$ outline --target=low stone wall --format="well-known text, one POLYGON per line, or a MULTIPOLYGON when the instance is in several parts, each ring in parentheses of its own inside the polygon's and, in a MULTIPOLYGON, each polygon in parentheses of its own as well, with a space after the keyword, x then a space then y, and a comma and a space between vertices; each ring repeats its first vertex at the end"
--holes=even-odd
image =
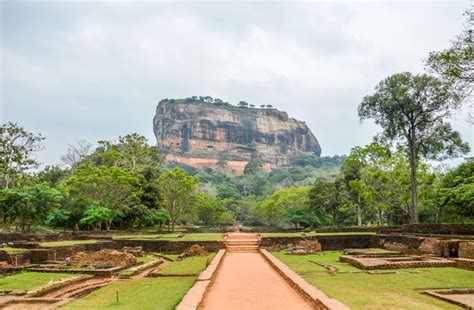
POLYGON ((0 234, 0 243, 19 242, 26 242, 24 241, 33 242, 49 242, 69 240, 91 240, 95 239, 106 240, 112 240, 112 236, 104 234, 93 232, 62 232, 60 233, 36 234, 28 234, 14 233, 6 234, 4 233, 0 234))
POLYGON ((416 234, 442 235, 459 235, 474 236, 474 224, 407 224, 400 227, 388 227, 380 229, 380 233, 385 234, 395 233, 416 234))
POLYGON ((310 284, 294 271, 264 249, 259 251, 264 258, 272 267, 276 271, 283 277, 288 284, 298 291, 298 292, 305 300, 311 304, 314 309, 329 310, 341 310, 350 309, 344 304, 337 300, 330 298, 317 288, 310 284))
POLYGON ((356 235, 340 236, 334 235, 336 236, 319 236, 297 237, 263 237, 260 243, 260 247, 267 249, 274 250, 278 250, 282 249, 287 248, 288 244, 295 244, 304 239, 314 240, 318 240, 321 245, 323 251, 326 250, 340 250, 348 248, 366 248, 370 247, 372 235, 356 235))
POLYGON ((116 240, 115 243, 118 248, 122 248, 124 246, 134 247, 135 246, 141 246, 145 252, 154 252, 174 254, 178 254, 183 252, 187 249, 193 245, 198 244, 203 247, 210 252, 216 252, 221 249, 225 248, 223 241, 181 241, 139 240, 116 240))

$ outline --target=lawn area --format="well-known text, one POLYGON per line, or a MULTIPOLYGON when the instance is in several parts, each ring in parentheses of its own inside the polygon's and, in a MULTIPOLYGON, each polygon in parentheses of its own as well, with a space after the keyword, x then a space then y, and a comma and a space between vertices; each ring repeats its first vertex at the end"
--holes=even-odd
POLYGON ((152 261, 160 259, 158 258, 157 258, 149 256, 143 256, 141 257, 137 257, 137 261, 142 263, 145 264, 152 261))
MULTIPOLYGON (((160 275, 164 275, 169 276, 176 275, 180 276, 185 275, 197 275, 206 268, 207 265, 212 259, 215 255, 215 253, 211 253, 206 257, 202 256, 185 258, 184 260, 179 261, 175 261, 163 267, 158 273, 160 275)), ((172 259, 176 259, 178 257, 175 255, 168 255, 166 256, 172 259)))
MULTIPOLYGON (((196 282, 198 273, 205 269, 207 260, 213 258, 216 253, 212 253, 207 257, 193 257, 187 258, 181 261, 174 261, 163 268, 163 273, 158 273, 167 275, 162 277, 121 281, 105 287, 93 292, 83 298, 76 300, 62 309, 138 309, 142 310, 151 309, 174 309, 186 293, 193 285, 196 282), (116 295, 118 291, 119 297, 119 303, 116 302, 116 295)), ((178 255, 166 255, 172 259, 176 259, 178 255)))
POLYGON ((219 240, 223 238, 223 233, 193 233, 184 235, 184 237, 179 238, 177 233, 171 233, 169 234, 160 234, 138 235, 132 235, 114 236, 113 239, 116 240, 124 239, 137 240, 149 240, 151 239, 156 240, 179 241, 215 241, 219 240))
POLYGON ((71 246, 85 244, 92 244, 97 243, 97 240, 67 240, 65 241, 43 242, 39 244, 42 247, 54 247, 67 246, 71 246))
POLYGON ((395 270, 397 274, 371 274, 365 273, 349 264, 337 261, 342 252, 328 251, 320 255, 287 255, 282 252, 272 253, 308 281, 331 297, 339 300, 353 309, 459 309, 459 307, 423 294, 418 289, 437 288, 461 288, 474 287, 474 272, 455 268, 420 268, 395 270), (338 273, 334 275, 328 274, 323 267, 310 262, 310 260, 332 265, 338 269, 338 273))
POLYGON ((8 253, 16 253, 29 251, 29 249, 21 248, 16 248, 7 247, 3 248, 0 248, 0 250, 6 251, 8 253))
POLYGON ((60 279, 78 276, 73 274, 55 273, 28 272, 22 272, 13 275, 5 276, 0 276, 0 290, 31 290, 43 286, 47 284, 51 281, 55 281, 60 279))
POLYGON ((191 277, 168 277, 128 280, 118 282, 100 289, 82 298, 77 300, 61 309, 138 309, 142 310, 151 309, 174 309, 186 293, 193 285, 197 279, 196 275, 191 277), (119 296, 119 303, 116 302, 116 297, 117 291, 119 296))
MULTIPOLYGON (((323 233, 313 232, 309 232, 304 234, 306 235, 304 236, 328 236, 335 235, 339 236, 356 235, 373 235, 377 233, 373 232, 333 232, 323 233)), ((261 233, 262 237, 300 237, 302 236, 300 232, 281 232, 277 233, 261 233)))

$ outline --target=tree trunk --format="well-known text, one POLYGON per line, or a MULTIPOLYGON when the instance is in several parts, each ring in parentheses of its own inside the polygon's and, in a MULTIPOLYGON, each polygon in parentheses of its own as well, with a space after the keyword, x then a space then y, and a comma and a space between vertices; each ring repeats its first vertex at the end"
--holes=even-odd
POLYGON ((171 231, 174 232, 175 230, 175 222, 174 221, 170 224, 172 224, 171 227, 171 231))
POLYGON ((417 197, 417 186, 416 173, 417 165, 416 146, 414 142, 410 145, 410 164, 411 186, 411 206, 410 223, 414 224, 418 223, 417 197))
POLYGON ((360 205, 361 198, 360 200, 360 195, 358 195, 357 213, 357 219, 359 228, 361 225, 362 227, 362 219, 360 205))

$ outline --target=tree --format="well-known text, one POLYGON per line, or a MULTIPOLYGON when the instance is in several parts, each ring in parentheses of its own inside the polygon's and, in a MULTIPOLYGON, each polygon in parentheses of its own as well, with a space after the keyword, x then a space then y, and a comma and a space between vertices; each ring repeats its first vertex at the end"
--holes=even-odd
POLYGON ((294 225, 295 229, 298 229, 298 225, 304 226, 306 227, 311 225, 313 221, 314 221, 310 212, 306 209, 301 209, 294 207, 290 207, 290 208, 286 210, 282 217, 282 221, 286 223, 289 223, 294 225))
POLYGON ((248 107, 249 104, 248 103, 244 101, 240 101, 238 104, 239 106, 244 108, 248 107))
POLYGON ((5 225, 11 224, 15 225, 16 229, 24 233, 30 232, 33 226, 42 222, 45 218, 51 208, 56 208, 60 206, 64 197, 61 192, 45 183, 41 183, 33 186, 27 186, 10 189, 11 188, 5 188, 0 191, 0 211, 5 225))
POLYGON ((266 108, 270 108, 269 109, 274 107, 271 105, 266 105, 266 108))
POLYGON ((38 166, 38 162, 32 157, 34 153, 41 150, 42 146, 41 141, 45 139, 39 134, 35 134, 27 131, 15 123, 9 122, 0 126, 0 183, 3 188, 11 188, 16 186, 19 180, 25 173, 27 171, 38 166))
POLYGON ((310 187, 293 187, 274 192, 271 196, 264 200, 260 205, 262 212, 262 217, 265 222, 273 226, 277 226, 281 223, 290 223, 297 226, 300 223, 305 225, 310 224, 306 221, 298 220, 295 215, 305 214, 309 212, 308 192, 310 191, 310 187))
POLYGON ((214 225, 218 223, 223 215, 226 211, 226 209, 223 205, 222 202, 212 197, 206 197, 206 199, 198 206, 197 211, 198 218, 202 222, 207 226, 214 225))
POLYGON ((151 213, 147 215, 145 221, 147 225, 154 225, 158 224, 160 228, 161 229, 163 225, 169 224, 170 220, 170 217, 168 213, 165 209, 161 209, 153 211, 151 213))
POLYGON ((40 183, 41 182, 46 182, 51 185, 54 186, 58 185, 59 183, 65 179, 66 179, 69 174, 69 172, 70 171, 61 169, 59 166, 46 166, 45 168, 36 175, 40 183))
POLYGON ((85 211, 84 216, 80 221, 81 224, 90 226, 92 228, 99 229, 99 231, 104 223, 108 232, 116 215, 114 211, 110 209, 105 207, 101 207, 96 204, 85 211))
POLYGON ((161 205, 168 213, 170 217, 171 229, 175 231, 175 225, 187 215, 193 211, 198 201, 198 189, 199 179, 188 175, 182 168, 177 167, 171 170, 168 170, 161 174, 157 181, 157 186, 161 195, 161 205))
POLYGON ((341 209, 343 208, 347 201, 347 193, 345 192, 344 183, 341 178, 338 178, 333 181, 319 180, 315 182, 308 193, 310 209, 321 219, 327 214, 331 215, 332 227, 336 227, 338 223, 338 217, 341 209))
POLYGON ((68 145, 68 149, 65 155, 61 155, 61 161, 68 167, 73 170, 83 161, 92 154, 93 150, 93 145, 85 140, 76 140, 74 144, 68 145))
MULTIPOLYGON (((439 52, 431 52, 426 62, 426 65, 430 71, 436 74, 446 82, 453 85, 457 90, 463 94, 465 98, 471 98, 474 80, 474 50, 473 31, 474 11, 472 8, 466 12, 467 19, 466 26, 462 33, 452 42, 452 46, 449 48, 439 52)), ((469 121, 472 123, 474 122, 474 117, 471 110, 469 121)), ((472 100, 470 103, 472 109, 472 100)))
POLYGON ((130 216, 133 214, 132 218, 142 216, 140 200, 141 193, 140 182, 142 176, 131 171, 120 167, 110 167, 104 166, 94 167, 89 162, 85 162, 77 167, 74 173, 65 183, 70 192, 70 198, 72 205, 77 201, 85 201, 86 205, 93 205, 110 209, 117 215, 114 219, 122 218, 127 221, 131 220, 130 216))
POLYGON ((261 107, 260 108, 264 109, 265 107, 265 105, 263 104, 259 106, 261 107))
POLYGON ((450 124, 445 121, 460 104, 460 97, 450 86, 438 79, 427 75, 415 75, 407 72, 393 75, 380 82, 373 95, 364 97, 358 109, 361 120, 372 118, 384 131, 377 137, 383 142, 391 143, 395 142, 407 149, 409 157, 411 181, 411 223, 418 223, 417 196, 417 183, 416 178, 418 161, 420 156, 430 159, 436 159, 444 157, 454 157, 469 151, 469 145, 463 142, 458 132, 453 130, 450 124))
POLYGON ((132 171, 139 171, 146 166, 153 166, 158 169, 160 167, 161 161, 157 148, 148 145, 148 141, 145 137, 135 133, 120 137, 119 138, 119 147, 118 147, 120 156, 119 161, 119 165, 132 171))
POLYGON ((443 177, 439 188, 436 194, 436 202, 441 210, 441 217, 444 221, 451 222, 472 222, 474 219, 474 158, 468 158, 465 162, 450 171, 443 177))

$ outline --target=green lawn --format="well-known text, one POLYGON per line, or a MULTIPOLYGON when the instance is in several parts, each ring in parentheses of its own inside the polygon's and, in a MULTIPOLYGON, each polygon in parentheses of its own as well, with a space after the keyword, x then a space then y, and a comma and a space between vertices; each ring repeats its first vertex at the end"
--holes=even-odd
MULTIPOLYGON (((335 235, 339 236, 352 235, 373 235, 377 233, 373 232, 333 232, 323 233, 313 232, 309 232, 304 234, 306 235, 304 236, 328 236, 335 235)), ((262 237, 300 237, 302 236, 300 232, 281 232, 277 233, 261 233, 262 237)))
POLYGON ((0 290, 31 290, 43 286, 47 284, 51 281, 55 281, 60 279, 72 277, 77 276, 72 274, 54 273, 26 272, 22 272, 13 275, 5 276, 0 276, 0 290))
POLYGON ((474 287, 474 272, 455 268, 423 268, 392 270, 380 271, 379 275, 365 273, 349 264, 337 261, 342 252, 329 251, 322 253, 325 255, 287 255, 282 252, 272 253, 298 273, 309 282, 330 296, 343 302, 353 309, 460 309, 458 307, 421 293, 420 289, 435 288, 459 288, 474 287), (334 275, 327 273, 325 268, 310 262, 310 260, 332 265, 338 269, 338 273, 334 275), (395 274, 383 274, 383 272, 395 272, 395 274))
POLYGON ((160 234, 138 235, 124 235, 114 236, 113 239, 118 240, 122 239, 139 240, 148 240, 152 239, 157 240, 180 241, 215 241, 219 240, 223 238, 223 233, 197 233, 187 234, 183 237, 179 238, 177 233, 171 233, 169 234, 160 234))
POLYGON ((8 253, 13 253, 24 252, 29 251, 29 249, 21 248, 16 248, 6 247, 4 248, 0 248, 0 250, 6 251, 8 253))
MULTIPOLYGON (((175 261, 163 267, 158 273, 160 275, 172 276, 174 275, 178 276, 187 275, 197 275, 206 268, 208 262, 210 262, 215 255, 215 253, 211 253, 208 257, 201 256, 184 258, 186 259, 179 261, 175 261)), ((176 259, 177 255, 168 255, 168 257, 172 259, 176 259)))
POLYGON ((120 281, 100 289, 82 298, 77 300, 61 309, 138 309, 142 310, 151 309, 174 309, 188 290, 192 287, 198 277, 194 276, 192 277, 168 277, 141 279, 120 281), (116 298, 118 292, 119 302, 117 303, 116 298))
POLYGON ((65 241, 43 242, 39 244, 42 247, 54 247, 67 246, 71 246, 85 244, 92 244, 97 243, 97 240, 67 240, 65 241))
MULTIPOLYGON (((126 280, 118 282, 100 289, 80 299, 76 300, 62 309, 136 309, 144 310, 149 309, 174 309, 186 293, 193 285, 196 282, 199 272, 205 269, 207 260, 215 256, 215 252, 206 257, 193 257, 187 258, 181 261, 173 261, 162 269, 167 276, 143 279, 126 280), (119 296, 119 302, 117 303, 116 299, 117 291, 119 296), (192 274, 192 276, 183 276, 192 274)), ((178 255, 168 255, 169 258, 176 259, 178 255)))

